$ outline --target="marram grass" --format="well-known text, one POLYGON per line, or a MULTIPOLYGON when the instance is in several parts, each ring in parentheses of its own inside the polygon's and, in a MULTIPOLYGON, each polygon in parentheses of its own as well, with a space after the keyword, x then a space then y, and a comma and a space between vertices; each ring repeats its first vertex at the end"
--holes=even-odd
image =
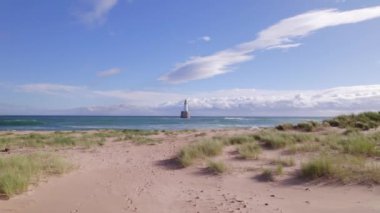
POLYGON ((180 152, 178 156, 179 161, 182 166, 186 167, 192 164, 194 160, 201 158, 210 157, 215 156, 221 153, 223 148, 223 144, 221 141, 215 140, 203 140, 205 141, 198 142, 194 144, 191 144, 183 148, 180 152))
POLYGON ((2 196, 9 197, 23 192, 27 190, 29 185, 33 184, 38 182, 41 177, 52 175, 58 175, 64 173, 72 168, 71 164, 65 161, 61 158, 50 154, 38 153, 33 154, 23 155, 15 155, 13 156, 0 158, 0 193, 2 196))
POLYGON ((211 161, 211 159, 208 163, 207 167, 209 171, 210 171, 215 174, 221 174, 227 171, 227 167, 223 162, 219 161, 211 161))

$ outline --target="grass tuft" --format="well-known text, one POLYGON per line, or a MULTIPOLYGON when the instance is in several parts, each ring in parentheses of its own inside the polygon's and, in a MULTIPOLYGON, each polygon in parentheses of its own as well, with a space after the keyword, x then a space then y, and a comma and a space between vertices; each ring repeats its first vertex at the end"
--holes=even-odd
POLYGON ((180 151, 178 155, 178 159, 181 165, 185 167, 186 167, 192 164, 195 159, 196 159, 215 156, 221 153, 223 148, 223 144, 221 141, 215 140, 206 140, 193 144, 192 144, 185 147, 180 151))
POLYGON ((280 165, 286 167, 290 167, 295 165, 295 162, 293 158, 280 158, 275 160, 274 161, 273 159, 272 164, 280 165))
POLYGON ((321 147, 320 144, 316 143, 307 143, 303 144, 292 144, 287 148, 287 152, 290 154, 302 153, 307 152, 315 152, 319 151, 321 147))
POLYGON ((376 145, 374 141, 369 137, 361 134, 356 134, 341 140, 340 143, 342 146, 345 153, 353 154, 354 155, 358 155, 373 156, 380 155, 380 150, 378 150, 376 145))
POLYGON ((307 141, 311 141, 315 140, 315 137, 307 133, 296 133, 282 132, 274 130, 270 131, 266 130, 267 131, 262 131, 255 135, 255 138, 260 141, 263 142, 264 146, 265 146, 271 149, 279 149, 295 143, 302 143, 307 141))
POLYGON ((330 177, 333 172, 333 167, 332 165, 333 163, 331 159, 326 157, 320 157, 315 159, 314 159, 305 164, 302 165, 301 170, 301 175, 302 177, 310 179, 314 179, 322 177, 330 177))
POLYGON ((62 159, 56 156, 48 154, 30 154, 28 155, 17 155, 9 157, 0 158, 0 192, 3 196, 10 197, 16 194, 22 193, 27 190, 29 185, 33 184, 38 182, 40 178, 49 175, 58 175, 68 171, 71 167, 72 169, 71 165, 62 159))
POLYGON ((227 167, 223 162, 219 161, 220 162, 213 161, 209 161, 208 164, 207 169, 213 173, 216 174, 221 174, 227 171, 227 167))
POLYGON ((372 184, 380 184, 380 166, 374 163, 370 163, 365 160, 365 158, 349 155, 342 155, 328 156, 322 155, 317 157, 302 165, 301 172, 301 177, 309 179, 327 178, 333 180, 343 183, 349 183, 372 184))
POLYGON ((236 145, 248 143, 252 143, 256 142, 256 140, 254 136, 250 135, 241 135, 237 136, 233 136, 228 138, 224 140, 225 145, 236 145))
POLYGON ((362 130, 368 130, 374 128, 376 128, 380 126, 380 112, 366 112, 355 115, 356 114, 338 116, 334 118, 324 121, 328 123, 329 123, 330 126, 344 128, 356 128, 362 130))
POLYGON ((247 143, 239 145, 238 149, 237 149, 240 156, 245 159, 258 159, 259 155, 261 152, 261 147, 256 143, 247 143))
POLYGON ((263 181, 275 181, 275 177, 283 174, 283 166, 281 165, 277 165, 275 169, 265 168, 259 176, 259 178, 263 181))

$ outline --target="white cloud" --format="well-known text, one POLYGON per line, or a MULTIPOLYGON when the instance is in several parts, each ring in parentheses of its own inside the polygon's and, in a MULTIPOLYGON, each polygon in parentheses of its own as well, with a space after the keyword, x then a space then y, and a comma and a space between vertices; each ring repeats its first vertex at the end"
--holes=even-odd
MULTIPOLYGON (((57 96, 67 95, 78 107, 80 103, 87 103, 90 99, 92 103, 100 103, 91 106, 87 106, 70 110, 64 109, 58 113, 86 114, 153 115, 177 115, 185 98, 189 98, 190 108, 193 115, 224 115, 279 116, 327 116, 339 114, 366 111, 379 111, 380 107, 380 85, 369 85, 333 88, 321 90, 268 90, 246 89, 233 89, 214 91, 200 92, 189 94, 153 91, 98 90, 92 90, 85 87, 68 85, 46 84, 29 84, 16 87, 21 91, 32 93, 39 93, 57 96), (100 104, 101 103, 118 103, 114 105, 100 104)), ((13 109, 3 110, 11 112, 13 109)), ((50 111, 46 109, 46 114, 50 111)))
MULTIPOLYGON (((378 111, 380 108, 380 85, 368 85, 366 86, 340 87, 323 90, 289 91, 275 91, 248 89, 243 89, 225 90, 193 95, 189 99, 190 106, 194 113, 201 115, 274 115, 282 116, 287 115, 319 116, 326 115, 324 116, 363 111, 378 111)), ((173 110, 181 105, 181 101, 168 104, 163 104, 164 108, 173 110)))
POLYGON ((108 77, 119 74, 121 71, 121 69, 119 68, 113 68, 105 70, 104 70, 97 73, 97 76, 100 77, 108 77))
POLYGON ((356 23, 380 17, 380 6, 366 8, 347 11, 339 11, 335 9, 331 9, 312 11, 282 20, 279 22, 260 32, 255 40, 241 44, 229 49, 223 50, 209 56, 197 57, 193 57, 186 61, 175 66, 173 70, 166 74, 160 77, 160 80, 166 81, 172 83, 181 83, 193 80, 205 79, 231 71, 232 65, 238 64, 253 59, 253 52, 262 49, 272 49, 298 47, 300 44, 293 41, 311 34, 311 33, 324 28, 346 24, 356 23))
POLYGON ((270 47, 266 48, 269 50, 274 49, 286 49, 298 47, 302 45, 301 43, 292 43, 290 44, 277 45, 275 46, 270 47))
POLYGON ((252 59, 253 56, 245 54, 232 50, 224 50, 213 55, 202 57, 194 57, 183 63, 176 65, 173 71, 161 77, 158 79, 172 83, 181 83, 193 80, 208 78, 225 73, 231 71, 230 66, 235 64, 244 62, 252 59))
POLYGON ((201 43, 201 42, 203 43, 207 42, 206 43, 211 41, 211 37, 206 35, 204 36, 196 38, 198 39, 190 40, 189 42, 190 44, 201 43))
POLYGON ((211 41, 211 37, 209 36, 203 36, 198 39, 201 40, 205 42, 207 42, 211 41))
POLYGON ((118 2, 118 0, 88 0, 90 8, 87 11, 83 12, 79 15, 81 20, 84 24, 91 25, 98 24, 102 24, 106 21, 108 13, 115 7, 118 2))

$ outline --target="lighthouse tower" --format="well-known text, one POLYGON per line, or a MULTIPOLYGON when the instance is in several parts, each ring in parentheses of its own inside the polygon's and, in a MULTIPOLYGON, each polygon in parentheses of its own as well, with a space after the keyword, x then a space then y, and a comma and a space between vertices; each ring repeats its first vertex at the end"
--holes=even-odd
POLYGON ((180 117, 183 118, 190 118, 190 115, 188 107, 188 102, 186 98, 184 102, 184 108, 182 112, 181 110, 181 114, 180 117))

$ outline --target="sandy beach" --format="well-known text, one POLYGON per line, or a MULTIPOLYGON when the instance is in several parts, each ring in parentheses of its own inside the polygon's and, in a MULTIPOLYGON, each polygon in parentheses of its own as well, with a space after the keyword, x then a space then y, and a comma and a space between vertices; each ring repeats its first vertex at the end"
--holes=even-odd
MULTIPOLYGON (((223 149, 223 154, 214 158, 223 160, 230 169, 223 175, 215 175, 207 171, 205 162, 200 161, 187 168, 181 168, 174 159, 181 148, 197 140, 201 137, 209 138, 218 135, 228 136, 238 134, 251 133, 258 130, 242 129, 240 130, 229 130, 185 132, 171 135, 160 134, 153 136, 162 142, 151 145, 139 145, 121 141, 117 142, 107 141, 104 146, 87 149, 70 148, 54 151, 75 164, 75 170, 60 176, 47 178, 24 193, 5 200, 0 200, 0 212, 36 213, 47 212, 67 213, 114 212, 380 212, 380 187, 368 185, 348 185, 304 182, 292 176, 298 167, 285 168, 284 175, 271 182, 261 181, 258 177, 261 168, 272 164, 268 161, 283 154, 277 150, 264 150, 258 160, 244 160, 237 158, 234 146, 228 146, 223 149)), ((302 160, 302 156, 297 156, 296 164, 302 160)))

